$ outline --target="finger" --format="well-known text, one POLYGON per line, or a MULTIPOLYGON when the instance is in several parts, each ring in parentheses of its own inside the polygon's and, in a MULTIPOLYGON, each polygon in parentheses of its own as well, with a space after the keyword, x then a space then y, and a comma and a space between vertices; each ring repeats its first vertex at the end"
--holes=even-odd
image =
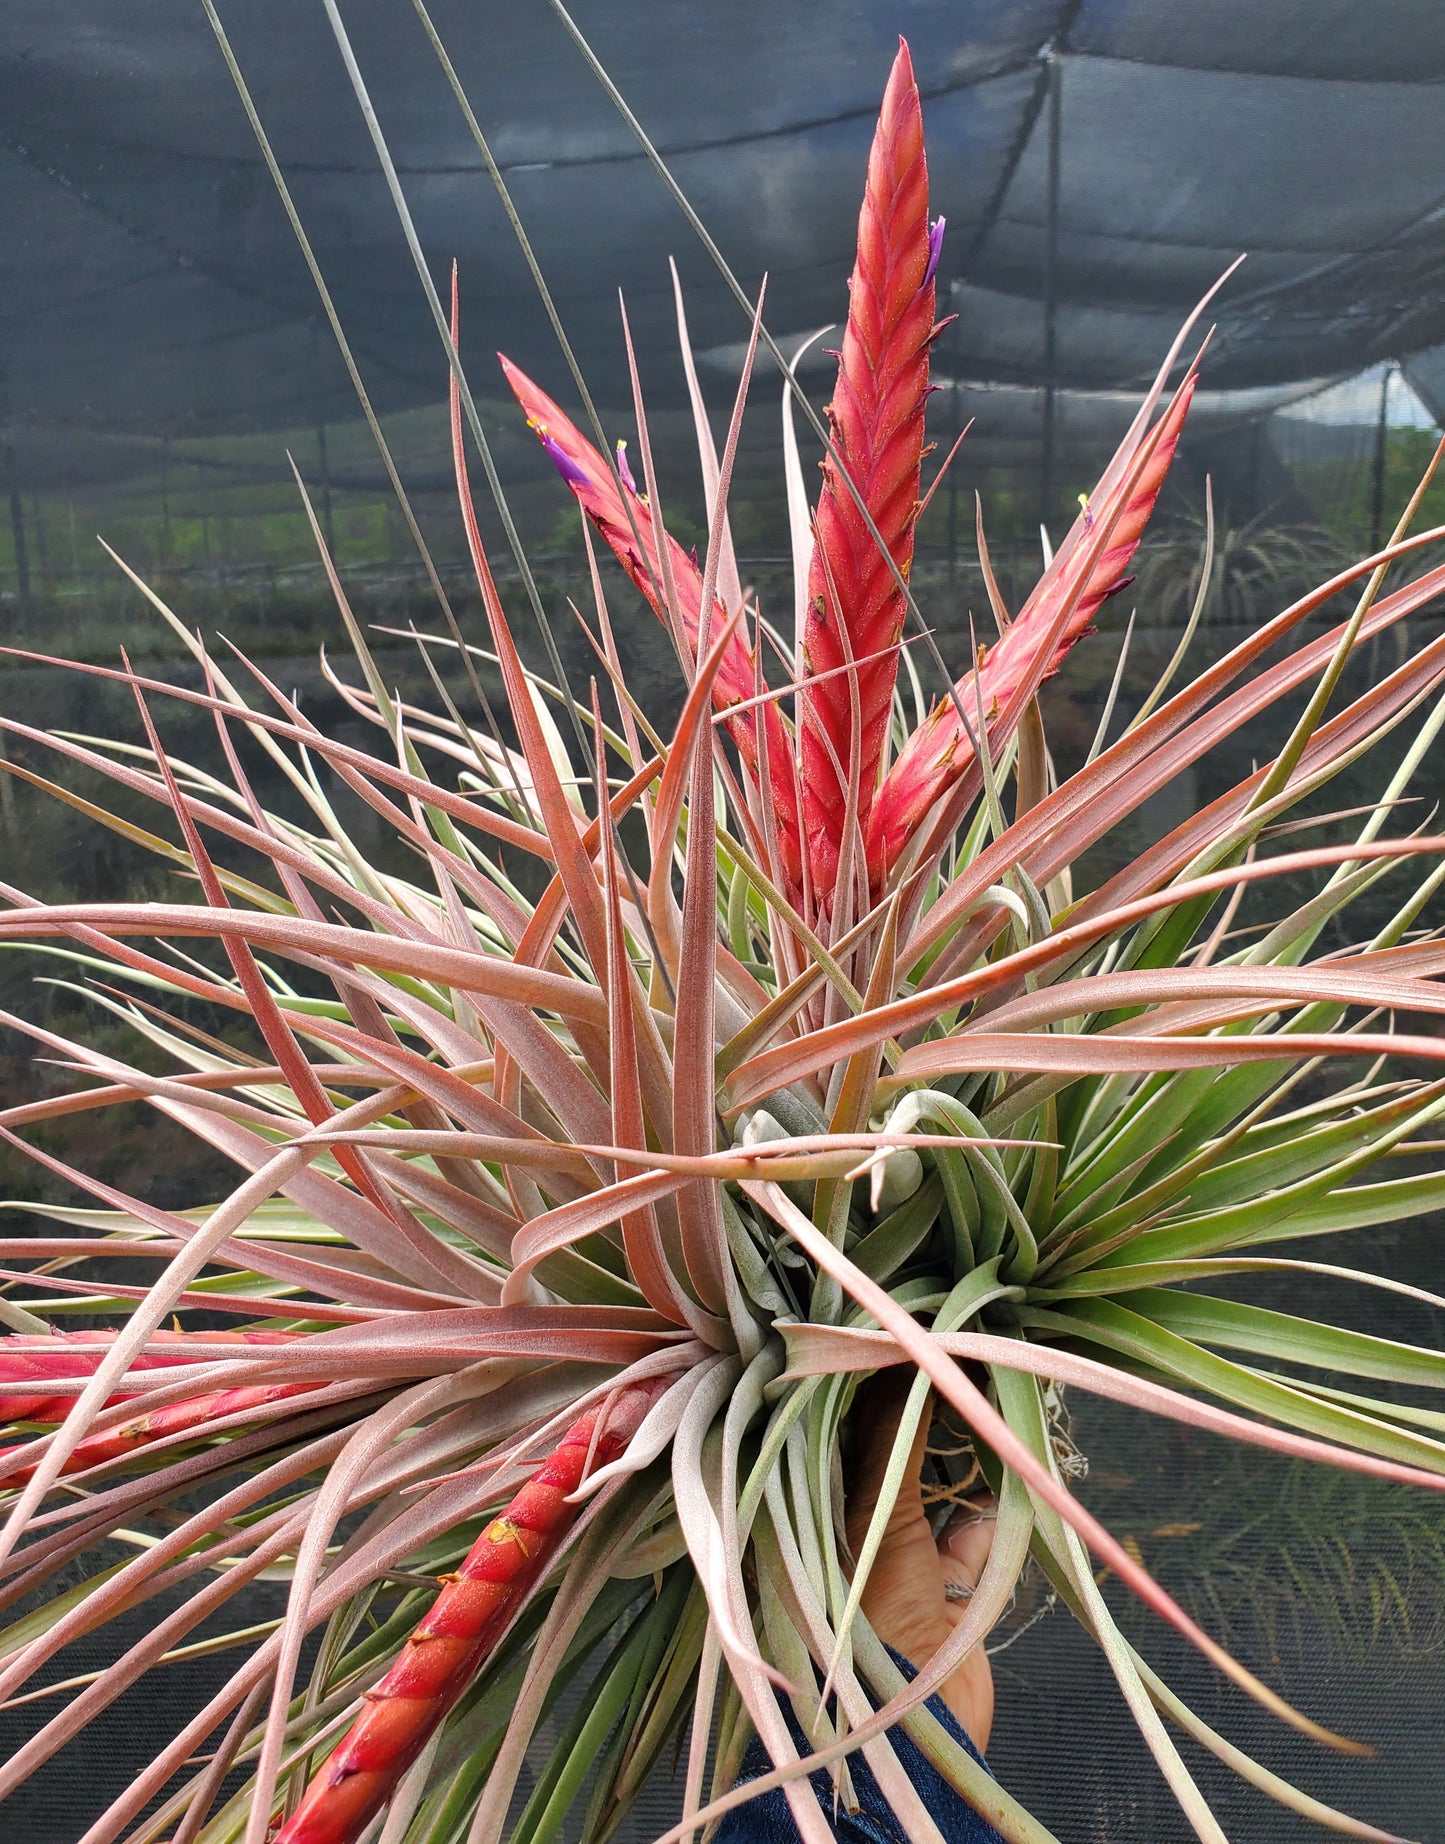
POLYGON ((997 1511, 996 1502, 990 1497, 968 1502, 955 1513, 939 1537, 938 1550, 945 1581, 945 1592, 949 1599, 966 1599, 971 1595, 982 1573, 992 1547, 997 1511))
MULTIPOLYGON (((891 1462, 903 1415, 916 1377, 904 1369, 892 1368, 873 1377, 860 1391, 854 1410, 858 1440, 847 1486, 846 1522, 850 1545, 855 1551, 869 1524, 891 1462)), ((913 1437, 890 1524, 915 1521, 921 1514, 921 1471, 927 1443, 931 1404, 926 1403, 913 1437)))
MULTIPOLYGON (((860 1393, 854 1410, 859 1431, 858 1452, 861 1473, 864 1479, 880 1479, 888 1464, 915 1378, 914 1374, 900 1367, 892 1367, 872 1378, 860 1393)), ((915 1480, 920 1476, 929 1418, 926 1413, 920 1420, 909 1458, 908 1479, 915 1480)))

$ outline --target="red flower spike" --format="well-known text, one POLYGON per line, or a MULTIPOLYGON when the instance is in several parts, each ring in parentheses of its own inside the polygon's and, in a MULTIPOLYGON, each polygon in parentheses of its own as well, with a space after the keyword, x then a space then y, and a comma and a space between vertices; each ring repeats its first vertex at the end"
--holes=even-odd
MULTIPOLYGON (((144 1412, 114 1428, 85 1435, 64 1463, 60 1474, 67 1477, 138 1452, 167 1437, 203 1429, 223 1418, 293 1398, 320 1386, 313 1382, 238 1387, 206 1393, 144 1412)), ((115 1336, 114 1332, 57 1334, 34 1340, 20 1338, 0 1340, 0 1379, 76 1378, 94 1372, 115 1336)), ((132 1361, 132 1370, 148 1370, 225 1356, 227 1347, 292 1343, 300 1334, 281 1332, 174 1332, 164 1337, 202 1345, 205 1350, 142 1354, 132 1361)), ((77 1397, 73 1394, 17 1396, 0 1394, 0 1414, 13 1421, 64 1422, 77 1397)), ((0 1484, 11 1489, 29 1481, 36 1468, 28 1464, 4 1471, 0 1484)), ((11 1462, 25 1453, 28 1443, 0 1448, 0 1462, 11 1462)), ((106 1399, 106 1408, 137 1399, 137 1392, 117 1392, 106 1399)))
MULTIPOLYGON (((1110 463, 1119 485, 1086 503, 1054 561, 1005 633, 985 653, 977 675, 986 719, 991 720, 1006 707, 1033 666, 1066 603, 1079 592, 1062 632, 1056 636, 1045 676, 1053 676, 1074 644, 1092 630, 1091 621, 1106 598, 1123 586, 1124 576, 1150 517, 1173 458, 1194 388, 1191 376, 1161 417, 1154 449, 1113 526, 1108 547, 1091 570, 1088 566, 1093 531, 1113 517, 1118 498, 1129 489, 1127 456, 1110 463), (1088 571, 1080 591, 1080 574, 1088 571)), ((958 781, 973 759, 973 747, 951 699, 939 703, 901 751, 874 802, 867 838, 870 880, 879 890, 932 805, 958 781)), ((974 674, 970 670, 955 685, 971 728, 976 728, 974 674)))
MULTIPOLYGON (((664 580, 659 531, 673 580, 686 641, 696 657, 702 610, 702 573, 697 563, 656 522, 646 497, 629 489, 626 503, 607 463, 551 398, 504 356, 499 355, 507 381, 543 446, 582 507, 640 591, 664 621, 669 617, 662 599, 664 580)), ((801 882, 799 828, 791 768, 792 742, 775 702, 762 705, 771 786, 762 796, 770 801, 776 818, 778 845, 788 879, 795 891, 801 882)), ((714 701, 720 711, 756 697, 754 656, 740 632, 728 647, 715 682, 714 701)), ((759 762, 756 706, 728 719, 727 730, 750 777, 756 782, 759 762)), ((709 627, 717 633, 727 618, 721 601, 715 600, 709 627)), ((625 487, 631 476, 628 468, 622 475, 625 487)))
POLYGON ((567 1502, 585 1477, 621 1455, 665 1384, 661 1381, 628 1388, 607 1410, 604 1404, 581 1418, 567 1431, 554 1453, 483 1532, 406 1643, 392 1668, 366 1696, 364 1711, 313 1780, 300 1807, 278 1833, 273 1844, 352 1844, 394 1793, 403 1776, 481 1666, 525 1592, 540 1578, 581 1507, 567 1502))
MULTIPOLYGON (((887 85, 871 151, 837 385, 829 414, 833 445, 888 549, 893 565, 906 580, 912 558, 934 322, 938 235, 929 231, 927 174, 919 98, 907 45, 902 42, 887 85)), ((883 655, 855 674, 841 673, 806 692, 801 723, 803 800, 815 900, 824 907, 835 885, 847 795, 837 770, 850 771, 854 675, 861 714, 858 813, 867 827, 889 722, 894 681, 907 603, 832 454, 825 460, 809 583, 803 669, 807 675, 823 674, 867 655, 883 655)))
MULTIPOLYGON (((55 1332, 40 1336, 17 1334, 0 1339, 0 1382, 33 1381, 38 1392, 28 1395, 0 1392, 0 1422, 22 1422, 63 1423, 76 1399, 75 1393, 54 1394, 40 1388, 47 1379, 75 1379, 93 1373, 117 1335, 110 1331, 55 1332)), ((289 1343, 300 1335, 286 1332, 174 1331, 163 1333, 165 1340, 223 1347, 216 1352, 171 1350, 137 1355, 129 1367, 135 1372, 199 1361, 208 1356, 224 1358, 227 1345, 289 1343)), ((116 1393, 107 1398, 106 1407, 134 1399, 136 1391, 116 1393)), ((12 1450, 0 1448, 0 1456, 12 1450)))

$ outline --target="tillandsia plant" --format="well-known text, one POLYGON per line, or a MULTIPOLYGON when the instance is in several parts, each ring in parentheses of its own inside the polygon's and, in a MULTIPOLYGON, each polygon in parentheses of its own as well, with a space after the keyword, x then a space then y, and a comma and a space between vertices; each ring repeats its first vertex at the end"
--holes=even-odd
POLYGON ((680 718, 664 737, 630 694, 599 568, 589 584, 599 685, 580 698, 524 664, 472 511, 466 425, 496 481, 445 312, 457 488, 511 729, 461 712, 483 686, 457 628, 422 642, 438 697, 429 709, 390 691, 322 547, 361 683, 325 667, 336 696, 376 733, 374 752, 330 736, 257 667, 194 650, 198 687, 87 665, 135 695, 137 736, 106 743, 3 719, 10 770, 194 879, 193 901, 48 904, 6 884, 0 939, 62 956, 135 1053, 7 1020, 77 1080, 5 1111, 0 1128, 87 1201, 46 1206, 55 1234, 6 1240, 0 1379, 17 1430, 1 1459, 0 1602, 0 1698, 10 1700, 117 1616, 155 1606, 144 1636, 72 1693, 0 1770, 10 1792, 150 1670, 183 1657, 261 1575, 290 1582, 284 1619, 234 1633, 237 1668, 84 1835, 183 1844, 354 1844, 385 1810, 388 1841, 540 1844, 576 1813, 589 1840, 611 1836, 666 1748, 686 1751, 674 1840, 778 1783, 808 1844, 833 1835, 807 1774, 824 1767, 847 1805, 860 1750, 910 1839, 940 1837, 890 1744, 897 1726, 1012 1844, 1051 1835, 948 1734, 925 1703, 997 1622, 1030 1556, 1095 1639, 1195 1834, 1224 1837, 1162 1718, 1292 1810, 1357 1838, 1389 1837, 1295 1790, 1188 1709, 1120 1628, 1094 1573, 1101 1566, 1284 1723, 1333 1747, 1358 1747, 1289 1705, 1199 1628, 1069 1489, 1051 1406, 1061 1385, 1277 1453, 1438 1492, 1445 1480, 1441 1411, 1396 1397, 1445 1385, 1445 1356, 1211 1291, 1291 1274, 1439 1300, 1370 1272, 1275 1253, 1271 1245, 1419 1215, 1445 1202, 1445 1180, 1392 1163, 1445 1114, 1444 949, 1427 910, 1445 876, 1445 839, 1391 828, 1445 721, 1445 637, 1346 702, 1341 677, 1359 646, 1445 592, 1445 564, 1410 571, 1442 532, 1409 533, 1284 609, 1180 689, 1170 676, 1066 779, 1053 774, 1037 693, 1124 578, 1179 439, 1196 373, 1165 395, 1184 337, 1041 581, 1012 619, 989 578, 997 627, 915 728, 896 689, 920 486, 939 225, 930 226, 919 98, 905 48, 891 73, 871 157, 819 499, 811 516, 794 466, 795 650, 762 621, 729 542, 727 496, 761 315, 721 456, 698 418, 711 532, 700 562, 669 538, 640 398, 640 479, 511 365, 506 377, 584 514, 667 625, 686 686, 680 718), (991 1556, 952 1636, 907 1679, 859 1607, 918 1429, 938 1403, 962 1424, 999 1505, 991 1556), (176 1211, 103 1182, 33 1142, 53 1119, 152 1108, 239 1169, 230 1195, 176 1211), (1080 860, 1184 771, 1297 692, 1304 702, 1280 751, 1092 888, 1080 860), (847 1542, 842 1455, 859 1382, 897 1365, 911 1380, 873 1518, 847 1542), (1309 803, 1402 726, 1406 749, 1375 804, 1340 817, 1309 803), (215 726, 212 767, 168 752, 157 714, 177 702, 215 726), (41 772, 42 750, 116 787, 116 811, 41 772), (1390 877, 1389 917, 1348 946, 1352 905, 1390 877), (406 877, 345 818, 361 809, 415 867, 406 877), (753 1733, 774 1771, 733 1785, 753 1733), (114 1322, 106 1332, 52 1329, 75 1309, 114 1322), (576 1715, 543 1729, 570 1687, 576 1715))

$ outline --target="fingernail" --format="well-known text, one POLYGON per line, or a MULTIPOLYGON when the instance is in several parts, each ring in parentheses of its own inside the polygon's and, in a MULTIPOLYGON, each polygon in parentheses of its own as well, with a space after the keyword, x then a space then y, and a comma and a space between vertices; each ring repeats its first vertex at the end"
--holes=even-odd
POLYGON ((965 1552, 979 1524, 996 1522, 997 1508, 992 1498, 970 1504, 956 1511, 943 1532, 941 1540, 943 1547, 957 1560, 966 1560, 965 1552))

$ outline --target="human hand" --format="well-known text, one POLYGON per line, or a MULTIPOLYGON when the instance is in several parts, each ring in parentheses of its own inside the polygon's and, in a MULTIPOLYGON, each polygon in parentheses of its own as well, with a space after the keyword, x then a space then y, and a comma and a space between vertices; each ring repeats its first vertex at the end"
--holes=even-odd
MULTIPOLYGON (((925 1412, 914 1439, 905 1476, 861 1599, 862 1611, 879 1638, 921 1670, 959 1622, 991 1549, 995 1509, 991 1496, 965 1503, 936 1540, 922 1502, 921 1473, 930 1416, 925 1412)), ((846 1533, 855 1558, 864 1544, 913 1377, 912 1370, 900 1366, 878 1374, 860 1394, 857 1448, 846 1491, 846 1533)), ((941 1686, 939 1693, 980 1751, 986 1750, 994 1716, 994 1692, 990 1662, 981 1642, 941 1686)))

